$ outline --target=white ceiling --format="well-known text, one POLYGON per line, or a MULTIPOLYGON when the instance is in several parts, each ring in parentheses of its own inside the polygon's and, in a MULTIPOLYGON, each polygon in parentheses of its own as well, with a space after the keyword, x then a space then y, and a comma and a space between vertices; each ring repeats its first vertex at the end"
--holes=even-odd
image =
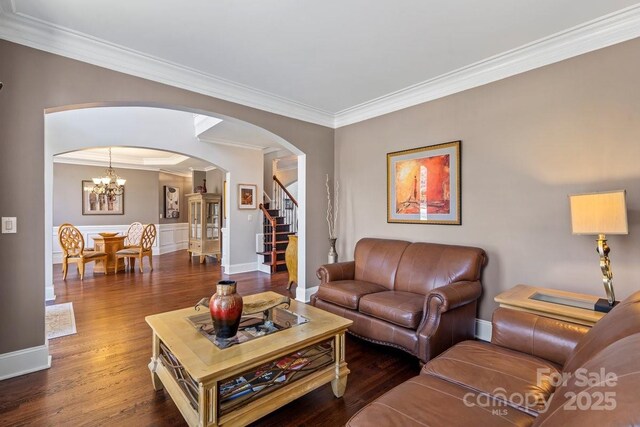
POLYGON ((494 80, 640 35, 640 3, 634 0, 392 0, 262 0, 253 2, 222 0, 145 0, 127 1, 101 0, 1 0, 0 37, 134 74, 322 124, 340 126, 494 80))
MULTIPOLYGON (((149 149, 125 147, 112 147, 112 166, 116 168, 156 170, 183 176, 191 176, 192 170, 209 170, 216 169, 210 163, 197 159, 169 152, 149 149)), ((92 148, 83 150, 71 152, 54 156, 54 163, 80 164, 106 167, 109 163, 108 148, 92 148)), ((118 172, 121 176, 126 178, 126 173, 118 172)))

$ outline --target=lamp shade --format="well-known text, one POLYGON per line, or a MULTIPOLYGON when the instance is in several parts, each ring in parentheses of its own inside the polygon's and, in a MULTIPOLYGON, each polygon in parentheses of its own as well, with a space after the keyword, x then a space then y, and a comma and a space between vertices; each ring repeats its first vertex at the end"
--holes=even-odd
POLYGON ((573 234, 585 234, 589 235, 608 234, 628 234, 627 212, 626 210, 625 189, 616 191, 570 195, 569 197, 570 203, 572 230, 573 234))

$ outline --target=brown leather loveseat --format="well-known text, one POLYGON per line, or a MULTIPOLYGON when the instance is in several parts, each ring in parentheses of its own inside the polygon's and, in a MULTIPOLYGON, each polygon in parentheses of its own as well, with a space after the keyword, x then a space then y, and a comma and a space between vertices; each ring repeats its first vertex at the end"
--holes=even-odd
POLYGON ((640 426, 640 291, 618 305, 591 328, 527 313, 501 308, 495 311, 493 318, 492 342, 465 341, 454 346, 425 365, 420 375, 406 381, 363 408, 346 425, 350 427, 371 426, 551 426, 555 427, 618 426, 640 426))
POLYGON ((460 341, 474 338, 477 302, 482 290, 480 275, 486 260, 485 252, 480 248, 427 243, 414 243, 398 240, 363 238, 356 244, 354 261, 325 265, 318 269, 317 274, 321 282, 318 291, 311 298, 311 304, 354 321, 349 333, 373 342, 399 348, 412 354, 425 362, 460 341))

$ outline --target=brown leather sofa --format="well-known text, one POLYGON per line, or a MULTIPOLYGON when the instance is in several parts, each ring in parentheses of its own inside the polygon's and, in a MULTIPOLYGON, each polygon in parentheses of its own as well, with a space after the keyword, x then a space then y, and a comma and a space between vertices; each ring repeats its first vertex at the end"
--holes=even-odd
POLYGON ((494 313, 492 342, 465 341, 456 345, 425 365, 420 375, 404 382, 365 407, 350 419, 346 426, 454 426, 458 425, 491 426, 640 426, 640 291, 622 302, 591 328, 522 312, 501 308, 494 313))
POLYGON ((477 302, 482 290, 480 279, 481 272, 486 260, 485 252, 480 248, 426 243, 413 243, 397 240, 365 238, 356 243, 354 261, 323 265, 316 271, 321 283, 317 292, 311 298, 311 303, 315 306, 353 320, 353 325, 349 329, 349 333, 373 342, 399 348, 412 354, 425 362, 458 342, 474 337, 477 302))

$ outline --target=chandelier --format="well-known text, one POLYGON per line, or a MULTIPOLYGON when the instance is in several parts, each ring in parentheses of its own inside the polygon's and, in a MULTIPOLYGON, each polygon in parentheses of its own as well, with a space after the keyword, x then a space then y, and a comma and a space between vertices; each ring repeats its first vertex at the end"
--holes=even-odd
POLYGON ((118 196, 123 194, 124 186, 126 180, 119 177, 115 172, 111 165, 111 148, 108 149, 109 155, 109 166, 105 171, 105 176, 100 178, 92 178, 94 185, 92 192, 97 195, 105 195, 108 199, 113 201, 118 196))

